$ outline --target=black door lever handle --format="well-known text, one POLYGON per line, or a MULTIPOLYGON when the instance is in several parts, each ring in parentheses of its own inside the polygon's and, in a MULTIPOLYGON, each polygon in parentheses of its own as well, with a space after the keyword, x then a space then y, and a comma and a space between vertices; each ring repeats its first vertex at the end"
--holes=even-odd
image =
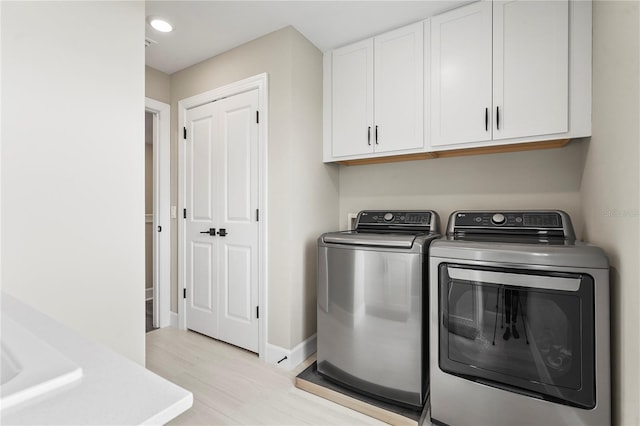
POLYGON ((214 228, 208 228, 210 229, 206 231, 202 231, 199 233, 204 234, 209 234, 211 236, 215 236, 216 234, 216 229, 214 228))
POLYGON ((223 237, 227 235, 226 229, 224 228, 220 228, 219 232, 218 233, 219 236, 223 237))

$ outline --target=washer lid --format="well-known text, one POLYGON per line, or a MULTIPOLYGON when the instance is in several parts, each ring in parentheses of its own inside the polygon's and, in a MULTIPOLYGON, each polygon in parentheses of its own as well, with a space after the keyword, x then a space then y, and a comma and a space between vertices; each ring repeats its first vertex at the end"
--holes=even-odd
POLYGON ((349 245, 356 245, 376 247, 412 248, 416 235, 412 234, 368 233, 361 233, 346 231, 342 232, 329 233, 322 236, 323 243, 327 243, 349 245))

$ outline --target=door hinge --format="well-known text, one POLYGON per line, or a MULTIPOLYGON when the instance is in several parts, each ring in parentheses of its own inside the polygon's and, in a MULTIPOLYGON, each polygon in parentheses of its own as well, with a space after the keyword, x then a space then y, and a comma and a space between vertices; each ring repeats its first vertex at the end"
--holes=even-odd
POLYGON ((259 220, 259 209, 256 209, 256 222, 260 221, 259 220))
POLYGON ((186 141, 187 137, 187 131, 186 127, 183 127, 183 139, 185 139, 186 141))
POLYGON ((183 210, 183 218, 186 219, 187 217, 187 210, 185 207, 183 210))
POLYGON ((183 290, 183 298, 186 299, 187 297, 187 291, 185 287, 183 290))
POLYGON ((256 318, 259 319, 259 306, 256 306, 256 318))
POLYGON ((259 123, 259 111, 256 111, 256 123, 259 123))

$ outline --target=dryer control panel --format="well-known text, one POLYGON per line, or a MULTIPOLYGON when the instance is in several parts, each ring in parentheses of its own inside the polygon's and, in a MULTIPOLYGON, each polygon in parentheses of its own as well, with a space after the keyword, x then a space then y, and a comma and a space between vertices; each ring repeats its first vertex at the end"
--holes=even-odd
POLYGON ((569 216, 564 211, 557 210, 553 211, 456 211, 451 215, 447 230, 447 235, 463 234, 488 234, 492 233, 516 235, 549 235, 573 239, 575 236, 569 216))

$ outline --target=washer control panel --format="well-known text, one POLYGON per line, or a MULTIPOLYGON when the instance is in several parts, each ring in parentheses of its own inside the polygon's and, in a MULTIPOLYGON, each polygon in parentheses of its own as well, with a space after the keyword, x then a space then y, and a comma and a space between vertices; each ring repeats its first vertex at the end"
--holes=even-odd
POLYGON ((429 226, 431 223, 432 212, 428 211, 363 211, 358 214, 357 225, 384 225, 407 226, 415 227, 416 226, 429 226))

